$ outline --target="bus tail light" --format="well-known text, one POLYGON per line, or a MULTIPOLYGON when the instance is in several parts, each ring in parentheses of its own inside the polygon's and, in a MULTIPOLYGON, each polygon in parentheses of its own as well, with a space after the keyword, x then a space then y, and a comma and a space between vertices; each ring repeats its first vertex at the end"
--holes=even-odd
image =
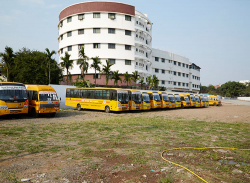
POLYGON ((24 107, 22 108, 28 108, 28 103, 29 105, 28 100, 26 100, 24 104, 24 107))
POLYGON ((55 107, 58 107, 59 106, 57 102, 55 102, 55 107))

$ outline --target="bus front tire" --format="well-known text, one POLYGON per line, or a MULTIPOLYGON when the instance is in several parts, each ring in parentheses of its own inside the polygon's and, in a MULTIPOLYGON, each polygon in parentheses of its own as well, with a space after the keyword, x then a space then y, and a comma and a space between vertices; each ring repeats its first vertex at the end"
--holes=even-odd
POLYGON ((34 118, 37 118, 38 117, 38 113, 36 112, 35 108, 32 108, 31 112, 31 116, 34 118))
POLYGON ((77 104, 77 110, 80 111, 81 111, 81 105, 79 104, 77 104))
POLYGON ((212 104, 215 106, 216 106, 216 103, 212 104))
POLYGON ((110 113, 110 109, 109 106, 106 106, 105 108, 105 112, 108 113, 110 113))

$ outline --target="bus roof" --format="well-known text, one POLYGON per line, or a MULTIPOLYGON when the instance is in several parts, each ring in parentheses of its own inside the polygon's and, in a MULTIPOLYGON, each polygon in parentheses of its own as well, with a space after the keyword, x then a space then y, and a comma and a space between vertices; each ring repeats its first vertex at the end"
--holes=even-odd
POLYGON ((0 85, 14 85, 16 84, 21 85, 19 84, 24 85, 23 83, 13 82, 0 82, 0 85))
POLYGON ((44 91, 55 91, 53 87, 52 86, 44 85, 25 85, 27 90, 31 90, 44 91))

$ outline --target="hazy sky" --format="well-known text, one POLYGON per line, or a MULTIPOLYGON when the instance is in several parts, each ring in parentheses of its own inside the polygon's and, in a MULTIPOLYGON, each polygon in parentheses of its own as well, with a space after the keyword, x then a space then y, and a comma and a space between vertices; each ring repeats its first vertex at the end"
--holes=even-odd
MULTIPOLYGON (((135 6, 136 10, 148 15, 149 19, 153 22, 153 48, 164 50, 189 58, 190 61, 201 67, 201 85, 214 84, 222 84, 228 81, 250 80, 250 0, 153 0, 120 0, 119 2, 130 4, 135 6)), ((0 52, 3 52, 6 45, 10 46, 16 51, 24 47, 34 50, 44 51, 47 48, 58 51, 58 44, 57 40, 58 34, 58 17, 61 10, 70 5, 85 1, 73 0, 0 0, 1 4, 0 9, 0 52)), ((58 60, 58 53, 55 58, 58 60)))

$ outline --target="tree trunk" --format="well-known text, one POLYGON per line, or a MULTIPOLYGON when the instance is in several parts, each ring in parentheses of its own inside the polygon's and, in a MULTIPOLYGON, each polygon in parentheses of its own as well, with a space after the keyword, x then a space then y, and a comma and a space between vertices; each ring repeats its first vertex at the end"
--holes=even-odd
POLYGON ((67 70, 67 86, 68 84, 68 68, 67 70))
POLYGON ((96 86, 96 68, 95 70, 95 88, 96 86))

